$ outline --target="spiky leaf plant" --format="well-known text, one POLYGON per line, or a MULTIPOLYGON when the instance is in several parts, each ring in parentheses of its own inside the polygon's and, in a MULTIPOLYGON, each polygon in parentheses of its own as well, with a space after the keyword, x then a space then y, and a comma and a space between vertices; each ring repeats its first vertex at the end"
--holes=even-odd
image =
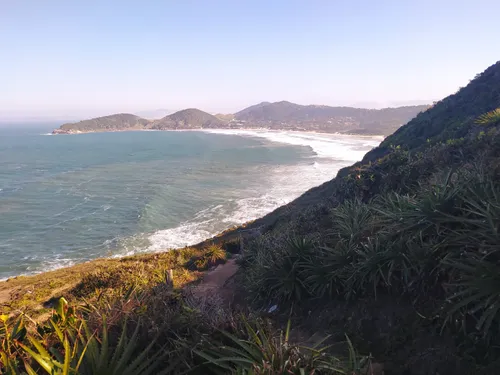
POLYGON ((339 374, 346 373, 339 359, 326 354, 327 347, 321 347, 326 338, 308 348, 290 343, 290 329, 291 325, 289 320, 286 330, 277 332, 266 322, 260 321, 250 324, 246 319, 242 318, 244 327, 241 332, 234 334, 222 331, 222 342, 211 342, 208 348, 194 351, 198 356, 204 360, 203 366, 212 373, 217 374, 269 375, 294 374, 339 374))
POLYGON ((449 299, 452 304, 450 309, 447 312, 449 319, 463 319, 468 316, 472 316, 475 320, 475 329, 481 332, 485 336, 499 334, 500 328, 500 251, 484 256, 469 252, 463 255, 461 259, 453 260, 446 259, 443 263, 457 270, 459 275, 457 281, 449 285, 452 291, 449 299))
POLYGON ((500 120, 500 107, 481 115, 477 118, 475 122, 478 124, 483 125, 488 125, 499 122, 500 120))
POLYGON ((307 296, 308 292, 306 287, 302 270, 302 265, 307 262, 314 249, 314 243, 304 238, 292 238, 287 241, 285 249, 281 252, 273 254, 273 261, 269 264, 265 265, 264 282, 269 296, 278 300, 285 301, 300 301, 307 296))
POLYGON ((333 212, 333 228, 331 232, 333 237, 339 237, 348 240, 352 238, 357 241, 370 235, 374 227, 372 210, 369 205, 365 204, 359 200, 356 199, 351 201, 347 201, 335 208, 333 212))
POLYGON ((215 264, 227 258, 227 254, 225 250, 220 246, 215 244, 211 244, 206 250, 204 257, 209 264, 215 264))

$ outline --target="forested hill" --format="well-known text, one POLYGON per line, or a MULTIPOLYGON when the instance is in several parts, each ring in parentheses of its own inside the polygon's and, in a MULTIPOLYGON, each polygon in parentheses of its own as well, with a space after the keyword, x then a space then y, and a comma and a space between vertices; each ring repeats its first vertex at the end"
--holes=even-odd
POLYGON ((95 132, 156 129, 161 130, 204 129, 262 129, 323 132, 330 133, 345 133, 375 135, 388 135, 429 106, 411 106, 376 110, 345 107, 334 107, 310 105, 304 106, 287 102, 269 103, 265 102, 245 109, 235 114, 219 114, 215 116, 206 112, 193 108, 182 110, 157 120, 147 120, 131 114, 116 114, 63 125, 59 128, 54 130, 53 134, 65 134, 95 132))
POLYGON ((182 129, 201 129, 220 128, 225 126, 225 122, 206 112, 193 108, 189 109, 186 109, 167 116, 159 120, 153 122, 149 128, 161 130, 182 129))
POLYGON ((249 107, 235 114, 233 122, 278 129, 285 127, 298 130, 313 130, 321 132, 344 132, 362 134, 374 134, 387 135, 391 134, 399 127, 415 117, 419 113, 428 109, 429 105, 412 106, 378 109, 368 109, 348 107, 334 107, 322 105, 301 105, 284 101, 272 103, 265 102, 249 107))
POLYGON ((117 131, 128 129, 133 130, 140 130, 145 129, 150 122, 149 120, 144 119, 132 114, 125 114, 117 114, 95 118, 74 123, 68 123, 61 126, 53 131, 54 134, 60 134, 75 133, 117 131))

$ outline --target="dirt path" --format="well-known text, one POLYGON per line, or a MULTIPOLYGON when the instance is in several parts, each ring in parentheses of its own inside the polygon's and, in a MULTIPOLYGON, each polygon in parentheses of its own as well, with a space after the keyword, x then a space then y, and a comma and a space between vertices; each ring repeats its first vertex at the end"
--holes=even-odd
POLYGON ((234 276, 238 269, 238 266, 235 259, 230 259, 224 264, 220 265, 213 270, 208 272, 203 278, 203 280, 194 288, 193 292, 195 296, 200 297, 213 294, 219 294, 227 301, 232 300, 233 294, 232 288, 225 288, 227 282, 234 276))

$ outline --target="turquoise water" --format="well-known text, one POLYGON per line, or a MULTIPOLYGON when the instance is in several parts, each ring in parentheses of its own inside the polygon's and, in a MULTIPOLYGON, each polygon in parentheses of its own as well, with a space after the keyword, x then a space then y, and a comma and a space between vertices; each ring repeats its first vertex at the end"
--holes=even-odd
POLYGON ((256 218, 293 199, 309 188, 332 178, 340 167, 350 164, 378 143, 379 139, 357 138, 266 132, 131 132, 52 136, 41 135, 38 129, 0 129, 0 279, 22 274, 40 272, 104 256, 121 256, 140 252, 157 251, 196 243, 229 227, 256 218))

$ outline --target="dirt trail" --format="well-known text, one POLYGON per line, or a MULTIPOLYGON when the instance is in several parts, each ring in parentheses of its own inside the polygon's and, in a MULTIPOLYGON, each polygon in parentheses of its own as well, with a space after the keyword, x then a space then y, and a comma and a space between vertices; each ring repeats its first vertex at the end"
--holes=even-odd
POLYGON ((217 266, 214 270, 210 271, 204 276, 202 281, 193 289, 194 296, 201 297, 212 294, 219 294, 227 301, 232 299, 233 293, 232 288, 226 288, 226 283, 234 276, 238 269, 238 266, 235 259, 230 259, 224 264, 217 266))

